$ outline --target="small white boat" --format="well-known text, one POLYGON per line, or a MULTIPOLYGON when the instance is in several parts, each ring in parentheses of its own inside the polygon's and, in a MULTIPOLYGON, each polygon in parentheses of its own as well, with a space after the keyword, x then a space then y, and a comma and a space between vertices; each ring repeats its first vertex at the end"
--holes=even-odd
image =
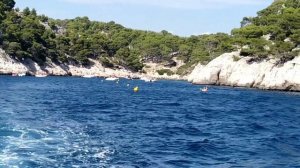
POLYGON ((47 75, 43 74, 36 74, 35 77, 40 78, 47 77, 47 75))
POLYGON ((17 77, 21 77, 26 76, 26 73, 12 73, 12 76, 17 77))
POLYGON ((85 75, 81 77, 85 78, 94 78, 96 76, 92 75, 85 75))
POLYGON ((119 79, 120 78, 112 77, 108 77, 110 78, 106 78, 105 80, 110 81, 115 81, 119 79))
POLYGON ((208 87, 205 87, 200 90, 203 92, 208 92, 208 87))
POLYGON ((139 80, 142 80, 146 82, 153 82, 157 80, 153 79, 144 77, 139 80))
POLYGON ((22 77, 26 76, 26 73, 21 73, 17 74, 17 76, 22 77))

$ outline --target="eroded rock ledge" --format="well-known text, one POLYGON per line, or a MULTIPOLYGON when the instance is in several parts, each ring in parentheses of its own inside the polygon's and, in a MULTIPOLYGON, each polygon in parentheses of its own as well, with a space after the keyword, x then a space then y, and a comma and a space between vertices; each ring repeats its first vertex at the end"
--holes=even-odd
POLYGON ((294 58, 293 60, 289 61, 282 65, 276 65, 277 59, 272 59, 266 60, 259 62, 255 62, 249 63, 250 57, 240 57, 238 52, 233 52, 231 53, 226 53, 222 55, 215 59, 205 66, 200 64, 196 66, 192 73, 189 75, 188 80, 195 84, 201 84, 222 85, 244 87, 251 87, 263 89, 274 90, 300 91, 300 56, 294 58))

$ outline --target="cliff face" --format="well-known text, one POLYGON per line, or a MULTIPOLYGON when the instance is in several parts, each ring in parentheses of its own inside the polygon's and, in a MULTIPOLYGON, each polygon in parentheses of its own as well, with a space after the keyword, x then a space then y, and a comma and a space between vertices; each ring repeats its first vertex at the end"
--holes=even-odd
POLYGON ((263 89, 277 90, 300 91, 300 56, 297 57, 290 61, 289 61, 282 65, 276 65, 276 59, 265 60, 261 62, 255 62, 249 63, 250 57, 240 57, 238 52, 233 52, 231 53, 226 53, 215 59, 205 66, 199 64, 194 70, 191 74, 188 79, 191 82, 195 84, 204 84, 223 85, 245 87, 251 87, 263 89))
POLYGON ((40 66, 35 62, 30 59, 26 59, 20 62, 13 59, 8 55, 0 47, 0 74, 28 74, 33 75, 44 74, 54 76, 65 76, 69 75, 76 76, 86 76, 105 77, 109 77, 113 76, 118 77, 146 78, 164 79, 177 80, 181 80, 186 79, 186 76, 182 77, 178 75, 173 75, 169 76, 165 74, 160 76, 156 71, 163 67, 162 65, 157 65, 149 69, 145 69, 147 74, 136 73, 123 69, 117 69, 105 68, 98 60, 89 59, 92 65, 88 66, 81 66, 74 64, 55 64, 50 61, 47 62, 44 66, 40 66))
POLYGON ((1 49, 0 50, 0 73, 2 74, 19 73, 26 73, 27 71, 27 67, 20 63, 12 59, 1 49))
POLYGON ((50 61, 44 66, 40 66, 36 63, 30 59, 26 59, 21 62, 19 62, 13 59, 8 55, 1 49, 0 50, 0 74, 17 74, 24 73, 32 75, 43 74, 51 75, 56 76, 64 76, 68 75, 77 76, 84 76, 89 75, 102 77, 115 76, 126 76, 131 75, 131 72, 123 70, 115 70, 103 67, 102 64, 97 61, 91 59, 92 65, 88 67, 84 67, 76 65, 68 64, 55 64, 50 61))

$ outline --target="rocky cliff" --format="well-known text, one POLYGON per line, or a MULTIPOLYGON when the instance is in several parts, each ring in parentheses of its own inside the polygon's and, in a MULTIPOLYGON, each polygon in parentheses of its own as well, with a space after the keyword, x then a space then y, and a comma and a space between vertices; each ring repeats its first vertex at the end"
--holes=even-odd
POLYGON ((241 57, 238 52, 232 52, 223 54, 206 65, 199 64, 193 71, 188 78, 189 81, 195 84, 201 84, 222 85, 242 87, 249 87, 272 90, 300 91, 300 56, 296 57, 292 60, 287 62, 282 65, 278 65, 278 60, 274 59, 270 59, 259 62, 252 62, 250 57, 241 57))
MULTIPOLYGON (((126 77, 137 78, 150 78, 161 79, 180 80, 187 79, 187 77, 182 77, 178 75, 171 75, 169 76, 165 74, 160 76, 156 71, 163 67, 163 65, 159 65, 155 64, 155 66, 148 68, 143 69, 147 73, 134 73, 130 71, 123 69, 117 69, 107 68, 103 66, 98 60, 89 59, 92 65, 88 66, 81 66, 74 64, 56 64, 48 60, 44 66, 40 66, 35 62, 30 59, 25 59, 21 61, 16 61, 18 60, 13 59, 8 55, 0 47, 0 74, 18 74, 37 75, 44 74, 42 75, 61 76, 84 76, 107 77, 123 77, 128 78, 126 77)), ((147 64, 148 66, 151 64, 147 64)))
POLYGON ((161 79, 166 79, 183 80, 188 79, 188 81, 197 84, 222 85, 242 87, 250 87, 264 89, 275 90, 300 91, 300 56, 294 58, 294 59, 283 64, 278 64, 278 60, 274 59, 270 59, 259 62, 251 62, 252 57, 241 57, 238 52, 226 53, 218 57, 206 65, 198 64, 192 72, 187 78, 176 75, 171 76, 163 75, 158 75, 153 69, 149 70, 148 74, 133 73, 123 69, 112 69, 103 67, 102 64, 97 61, 91 59, 92 65, 87 67, 69 64, 60 64, 60 65, 49 62, 45 66, 41 66, 29 59, 24 60, 20 62, 13 59, 0 49, 0 74, 19 74, 24 73, 32 75, 43 74, 58 76, 64 76, 68 75, 77 76, 83 76, 90 75, 98 77, 108 77, 112 76, 121 77, 126 77, 143 78, 145 77, 161 79))

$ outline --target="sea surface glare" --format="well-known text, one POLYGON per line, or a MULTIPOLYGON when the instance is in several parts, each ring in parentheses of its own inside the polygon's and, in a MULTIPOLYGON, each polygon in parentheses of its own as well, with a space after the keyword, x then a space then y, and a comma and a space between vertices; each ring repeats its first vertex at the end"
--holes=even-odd
POLYGON ((122 80, 118 83, 98 78, 89 79, 69 77, 49 77, 45 78, 0 76, 0 167, 7 168, 13 167, 28 168, 40 167, 93 168, 170 168, 210 167, 215 168, 240 167, 277 167, 281 168, 300 167, 300 93, 277 92, 225 87, 209 87, 209 93, 200 92, 201 86, 196 86, 182 81, 160 81, 153 83, 148 83, 138 80, 122 80), (133 93, 134 86, 139 86, 139 92, 133 93))

